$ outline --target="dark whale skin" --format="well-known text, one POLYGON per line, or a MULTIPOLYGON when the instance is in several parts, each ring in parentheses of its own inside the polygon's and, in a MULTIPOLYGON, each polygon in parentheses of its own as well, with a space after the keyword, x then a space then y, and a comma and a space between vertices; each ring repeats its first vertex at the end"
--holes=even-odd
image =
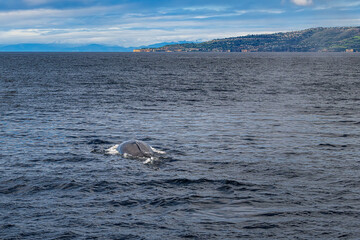
POLYGON ((125 155, 129 155, 133 157, 144 158, 148 158, 154 156, 154 153, 150 145, 142 141, 138 140, 128 140, 130 141, 126 141, 119 145, 119 146, 117 149, 120 154, 125 155))

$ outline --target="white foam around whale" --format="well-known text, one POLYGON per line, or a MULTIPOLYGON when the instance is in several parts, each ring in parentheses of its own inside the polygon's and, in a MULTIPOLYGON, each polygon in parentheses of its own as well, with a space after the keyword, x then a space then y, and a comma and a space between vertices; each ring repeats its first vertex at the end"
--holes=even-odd
POLYGON ((116 149, 119 147, 119 144, 117 144, 105 150, 105 153, 111 155, 116 155, 121 153, 116 149))

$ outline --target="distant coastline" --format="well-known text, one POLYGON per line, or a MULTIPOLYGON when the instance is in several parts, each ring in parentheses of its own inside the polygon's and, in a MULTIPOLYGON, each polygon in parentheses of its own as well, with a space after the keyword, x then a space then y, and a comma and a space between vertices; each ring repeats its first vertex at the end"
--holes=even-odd
MULTIPOLYGON (((78 45, 71 44, 51 43, 53 44, 30 43, 24 43, 20 44, 10 44, 0 45, 0 52, 133 52, 133 50, 139 47, 128 47, 114 46, 98 44, 83 44, 85 45, 77 44, 78 45)), ((166 42, 154 44, 146 46, 139 46, 142 48, 156 48, 168 45, 174 44, 189 43, 185 41, 181 41, 179 42, 166 42)))
POLYGON ((251 35, 219 39, 203 42, 192 42, 186 41, 158 43, 146 46, 130 47, 125 47, 113 45, 91 44, 78 45, 57 43, 34 43, 4 44, 0 45, 0 52, 360 52, 360 27, 331 27, 327 28, 321 27, 298 31, 282 32, 271 34, 265 34, 251 35))
POLYGON ((282 33, 251 35, 221 39, 218 39, 200 43, 173 44, 155 48, 146 48, 134 49, 133 52, 360 52, 360 27, 331 27, 329 28, 320 27, 297 31, 282 33))

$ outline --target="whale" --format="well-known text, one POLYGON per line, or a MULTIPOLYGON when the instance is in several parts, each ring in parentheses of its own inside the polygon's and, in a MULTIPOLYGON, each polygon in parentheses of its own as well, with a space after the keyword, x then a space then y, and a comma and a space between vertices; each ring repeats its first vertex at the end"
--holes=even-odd
POLYGON ((146 160, 142 163, 146 164, 149 163, 153 163, 159 160, 159 156, 162 155, 166 154, 166 152, 154 148, 148 144, 143 141, 133 139, 135 140, 129 140, 125 141, 120 144, 117 144, 105 150, 105 154, 114 155, 120 155, 126 158, 144 160, 146 160))
POLYGON ((116 150, 121 154, 125 156, 137 158, 150 158, 154 156, 154 152, 152 147, 148 144, 140 140, 129 140, 122 143, 116 147, 116 150))

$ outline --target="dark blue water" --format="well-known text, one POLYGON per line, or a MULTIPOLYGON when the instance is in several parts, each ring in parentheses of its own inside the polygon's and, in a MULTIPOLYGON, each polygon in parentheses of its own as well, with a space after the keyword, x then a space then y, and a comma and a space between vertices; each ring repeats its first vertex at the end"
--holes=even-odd
POLYGON ((247 54, 231 53, 136 54, 124 53, 0 53, 0 239, 300 239, 358 239, 360 235, 360 54, 251 53, 247 54), (132 138, 140 139, 167 153, 156 162, 149 164, 115 155, 105 155, 102 150, 132 138))

